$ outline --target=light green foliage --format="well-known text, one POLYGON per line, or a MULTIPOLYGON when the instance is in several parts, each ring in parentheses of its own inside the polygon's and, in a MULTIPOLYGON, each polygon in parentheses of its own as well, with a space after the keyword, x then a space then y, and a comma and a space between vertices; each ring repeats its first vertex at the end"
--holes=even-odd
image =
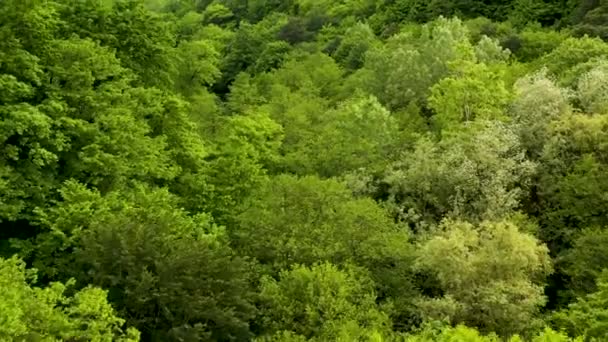
POLYGON ((318 157, 307 150, 310 143, 314 141, 316 132, 319 130, 320 123, 325 119, 324 114, 329 111, 329 105, 326 100, 313 95, 304 94, 299 92, 293 93, 283 87, 277 87, 274 95, 280 95, 275 98, 266 105, 262 106, 259 110, 268 112, 274 120, 283 126, 285 136, 283 142, 281 149, 281 167, 291 172, 298 174, 310 174, 312 167, 316 165, 310 158, 314 158, 318 157))
POLYGON ((409 335, 405 338, 405 342, 448 342, 452 341, 473 342, 498 342, 498 338, 494 336, 484 336, 474 329, 472 329, 462 325, 458 325, 456 328, 447 327, 440 330, 428 327, 421 332, 415 335, 409 335))
POLYGON ((395 225, 384 210, 368 198, 355 199, 344 185, 333 180, 322 181, 315 177, 298 178, 287 176, 280 176, 270 180, 269 184, 255 197, 249 208, 238 217, 239 228, 231 234, 235 246, 241 253, 257 258, 271 274, 295 264, 312 265, 320 261, 326 261, 336 264, 353 263, 367 268, 376 282, 379 295, 399 304, 389 313, 404 320, 403 325, 412 324, 408 321, 414 316, 412 301, 417 294, 413 287, 411 270, 412 250, 407 232, 395 225))
POLYGON ((359 15, 364 13, 368 8, 372 6, 373 1, 367 0, 340 0, 336 1, 328 0, 296 0, 295 2, 304 15, 308 16, 317 15, 322 15, 340 19, 350 15, 359 15))
POLYGON ((552 323, 558 328, 563 329, 572 335, 583 337, 585 341, 601 341, 608 338, 608 329, 605 317, 607 316, 606 307, 608 292, 608 272, 604 271, 598 279, 597 283, 598 291, 581 298, 576 302, 572 304, 565 310, 555 313, 552 318, 552 323))
POLYGON ((213 1, 212 3, 207 6, 203 12, 203 23, 208 24, 214 24, 221 25, 230 22, 233 18, 234 15, 231 10, 222 4, 218 2, 213 1))
POLYGON ((510 93, 506 88, 500 74, 493 72, 483 64, 475 64, 460 62, 455 75, 443 79, 431 88, 431 93, 428 100, 429 106, 436 114, 433 119, 443 129, 452 128, 457 129, 460 123, 467 123, 476 119, 487 120, 500 120, 506 118, 504 111, 510 99, 510 93))
POLYGON ((326 111, 306 128, 310 134, 304 139, 298 141, 296 146, 285 146, 286 154, 286 168, 293 170, 306 170, 306 174, 317 174, 324 177, 337 176, 361 168, 378 168, 382 166, 383 160, 389 159, 396 144, 398 131, 397 122, 383 106, 372 96, 367 97, 357 96, 338 105, 336 109, 326 111))
POLYGON ((221 73, 218 66, 220 62, 219 57, 219 53, 215 49, 212 42, 202 40, 200 41, 189 41, 181 43, 177 51, 180 61, 180 63, 177 69, 179 74, 176 77, 176 86, 182 94, 189 95, 193 93, 202 86, 211 85, 220 77, 221 73))
POLYGON ((380 260, 385 257, 393 258, 397 261, 407 256, 409 247, 407 234, 399 229, 379 206, 369 199, 355 199, 343 185, 333 180, 321 180, 315 177, 300 178, 289 176, 280 176, 270 180, 268 184, 257 194, 252 204, 239 218, 239 228, 234 233, 235 243, 245 254, 255 257, 263 263, 281 269, 296 264, 311 265, 318 261, 327 261, 337 264, 352 261, 373 267, 375 261, 377 266, 381 266, 380 260))
POLYGON ((343 72, 333 59, 321 53, 307 54, 295 55, 291 58, 279 69, 259 81, 262 86, 267 86, 269 91, 267 98, 274 95, 273 93, 279 88, 283 87, 293 92, 298 91, 307 94, 316 95, 321 97, 330 98, 337 95, 342 80, 343 72))
POLYGON ((464 217, 471 220, 490 219, 505 217, 518 206, 518 200, 525 192, 535 168, 535 164, 526 160, 518 138, 506 125, 496 122, 480 122, 461 131, 447 136, 438 143, 426 138, 421 139, 416 145, 414 151, 406 154, 387 171, 385 181, 388 185, 391 198, 408 221, 437 222, 445 216, 464 217))
POLYGON ((273 15, 268 16, 262 21, 254 25, 243 22, 235 32, 228 44, 226 53, 223 57, 222 62, 223 81, 227 87, 229 81, 232 81, 241 71, 247 71, 251 68, 256 68, 256 64, 258 57, 263 51, 268 43, 276 40, 280 27, 286 23, 287 19, 286 17, 275 12, 273 15))
POLYGON ((487 63, 487 64, 506 61, 510 57, 511 53, 508 49, 503 49, 496 40, 483 35, 479 42, 475 46, 475 53, 477 60, 482 63, 487 63))
POLYGON ((418 304, 421 311, 428 319, 445 319, 452 323, 462 323, 478 327, 486 332, 496 332, 505 336, 525 331, 534 325, 534 317, 545 301, 542 288, 539 284, 551 269, 547 248, 539 243, 534 237, 518 231, 518 227, 509 222, 484 222, 477 226, 468 223, 456 221, 444 221, 440 227, 440 232, 421 245, 416 264, 419 269, 430 272, 436 277, 443 296, 421 299, 418 304))
POLYGON ((281 271, 278 281, 269 277, 263 278, 261 286, 262 316, 262 324, 267 334, 277 333, 283 335, 288 331, 318 341, 343 340, 345 334, 354 340, 367 340, 376 334, 389 332, 388 317, 376 306, 372 280, 366 275, 351 268, 342 269, 326 263, 310 267, 296 266, 288 271, 281 271))
MULTIPOLYGON (((461 325, 454 328, 449 327, 441 329, 426 329, 422 332, 415 335, 409 335, 405 338, 405 342, 494 342, 503 341, 493 334, 484 336, 474 329, 461 325)), ((544 328, 546 329, 534 337, 529 339, 522 339, 518 334, 505 341, 512 342, 522 342, 526 341, 535 342, 582 342, 582 340, 576 339, 574 340, 562 333, 559 333, 549 328, 544 328)))
MULTIPOLYGON (((205 152, 202 141, 196 134, 196 128, 187 116, 187 104, 175 97, 157 90, 131 87, 135 77, 131 71, 120 65, 125 62, 116 57, 112 49, 88 39, 79 39, 74 36, 62 40, 58 30, 49 29, 45 36, 46 47, 42 50, 32 45, 28 47, 36 56, 25 54, 30 59, 18 58, 21 69, 24 62, 31 63, 24 69, 32 72, 17 71, 7 67, 3 78, 8 89, 6 102, 1 104, 2 120, 0 124, 0 138, 3 144, 3 155, 0 168, 3 178, 2 185, 3 218, 13 220, 30 215, 34 206, 42 206, 56 188, 66 179, 75 179, 95 187, 104 192, 119 189, 134 181, 171 182, 183 171, 199 173, 202 169, 205 152)), ((79 3, 78 8, 93 16, 115 13, 113 5, 79 3)), ((50 6, 48 12, 50 26, 62 19, 50 6)), ((27 32, 15 29, 13 39, 26 40, 22 38, 27 32)), ((21 47, 17 44, 7 50, 24 53, 21 47)), ((40 11, 40 5, 21 14, 40 11)), ((13 63, 3 57, 8 67, 13 63)), ((137 15, 127 11, 124 15, 137 15)), ((75 19, 62 12, 70 20, 75 19)))
POLYGON ((526 149, 528 155, 535 159, 539 158, 548 139, 550 138, 548 130, 552 122, 559 119, 562 115, 566 115, 570 111, 569 98, 569 92, 562 88, 556 85, 554 81, 546 74, 546 69, 518 80, 515 85, 515 95, 510 112, 513 118, 514 126, 521 139, 522 144, 526 149))
POLYGON ((185 40, 190 40, 197 36, 201 28, 202 18, 202 14, 193 11, 189 11, 182 16, 176 23, 176 27, 177 43, 185 40))
MULTIPOLYGON (((549 328, 545 328, 543 332, 542 332, 536 337, 532 339, 532 342, 582 342, 583 338, 579 337, 575 338, 569 338, 565 333, 561 332, 557 332, 549 328)), ((514 342, 519 342, 515 340, 514 342)))
POLYGON ((569 85, 575 81, 578 75, 578 71, 575 67, 579 64, 585 63, 597 57, 604 57, 608 52, 608 45, 599 39, 593 38, 586 37, 578 39, 574 38, 569 38, 562 42, 555 50, 541 58, 538 61, 547 67, 550 72, 558 76, 564 84, 569 85))
POLYGON ((264 182, 267 170, 275 167, 279 159, 279 150, 283 138, 282 127, 275 122, 265 113, 252 113, 248 115, 230 117, 220 123, 215 136, 203 180, 201 187, 187 190, 187 200, 188 206, 198 212, 207 212, 213 215, 217 222, 225 224, 236 216, 241 207, 245 207, 250 197, 264 182))
POLYGON ((359 88, 367 90, 376 96, 390 110, 402 109, 412 102, 423 102, 428 96, 430 87, 440 79, 448 74, 448 63, 463 60, 473 59, 474 53, 467 36, 467 31, 461 21, 456 19, 450 20, 441 18, 435 22, 424 26, 417 32, 404 32, 394 36, 382 48, 370 50, 367 55, 364 69, 353 75, 353 81, 359 88))
POLYGON ((281 150, 282 154, 280 169, 302 174, 317 174, 327 177, 334 176, 363 167, 379 167, 382 159, 386 158, 397 140, 397 123, 387 110, 381 106, 373 96, 357 94, 333 107, 325 98, 331 97, 336 94, 342 72, 332 59, 319 54, 315 54, 292 60, 280 69, 257 80, 257 86, 252 84, 244 77, 238 79, 244 81, 236 86, 234 94, 242 98, 251 98, 250 92, 254 94, 261 89, 265 90, 261 97, 268 100, 266 104, 260 106, 258 110, 268 112, 275 121, 283 126, 285 135, 281 150))
POLYGON ((72 280, 65 285, 61 283, 53 283, 45 288, 31 287, 30 282, 34 281, 36 276, 34 271, 26 270, 23 262, 15 258, 9 259, 0 259, 0 341, 64 341, 68 340, 107 341, 115 341, 132 342, 139 341, 139 332, 132 328, 122 329, 125 320, 118 318, 106 298, 107 292, 98 288, 88 287, 69 296, 65 294, 68 288, 73 285, 72 280))
MULTIPOLYGON (((171 157, 163 129, 154 130, 153 124, 142 112, 141 104, 145 103, 156 92, 128 87, 125 72, 111 52, 88 40, 66 40, 53 42, 48 54, 41 60, 46 66, 48 81, 36 89, 49 98, 44 103, 22 103, 2 106, 1 138, 4 144, 3 167, 15 190, 6 192, 8 207, 24 208, 20 202, 38 195, 42 196, 56 186, 60 179, 75 178, 92 184, 105 191, 120 186, 128 180, 172 179, 179 170, 175 165, 170 165, 171 157)), ((162 107, 162 96, 154 99, 155 105, 162 107)), ((15 217, 19 209, 11 211, 15 217)))
POLYGON ((587 113, 604 114, 608 114, 608 64, 604 62, 581 76, 578 81, 577 90, 577 94, 583 108, 587 113))

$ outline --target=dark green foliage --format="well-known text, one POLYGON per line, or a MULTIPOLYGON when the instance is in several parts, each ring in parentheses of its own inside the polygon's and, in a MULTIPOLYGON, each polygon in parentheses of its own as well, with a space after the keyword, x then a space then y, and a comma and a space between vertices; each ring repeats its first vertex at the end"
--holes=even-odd
POLYGON ((604 269, 608 268, 608 259, 605 253, 608 243, 608 235, 606 231, 595 228, 587 228, 574 242, 572 248, 565 252, 558 260, 558 266, 562 269, 564 274, 568 276, 569 280, 566 293, 563 295, 570 295, 570 297, 584 296, 597 290, 596 284, 600 275, 604 269))
POLYGON ((170 87, 172 80, 169 75, 174 66, 173 62, 172 49, 175 45, 174 27, 170 22, 164 21, 160 15, 150 11, 145 8, 142 0, 108 0, 102 1, 84 0, 67 0, 62 2, 58 12, 64 23, 60 31, 63 37, 70 37, 76 35, 81 38, 88 38, 116 51, 116 56, 120 59, 124 66, 134 71, 143 85, 162 87, 170 87))
MULTIPOLYGON (((578 24, 574 26, 574 30, 577 35, 586 35, 598 37, 604 40, 608 40, 608 28, 606 24, 608 19, 608 4, 604 1, 599 1, 597 7, 586 12, 578 24)), ((587 5, 589 9, 592 5, 587 5)), ((580 13, 584 11, 582 8, 580 13)))
POLYGON ((581 298, 576 302, 572 304, 565 310, 555 313, 551 320, 554 326, 565 331, 571 335, 584 336, 585 340, 602 340, 608 337, 605 319, 606 315, 606 307, 607 285, 606 280, 607 274, 605 270, 597 280, 597 291, 581 298))
MULTIPOLYGON (((253 316, 249 278, 250 266, 243 258, 235 256, 226 244, 221 229, 212 225, 205 215, 190 217, 187 213, 176 208, 176 200, 165 191, 153 191, 141 188, 129 193, 112 193, 104 196, 71 182, 62 190, 63 200, 58 206, 40 213, 40 223, 44 230, 33 243, 37 248, 30 250, 36 266, 48 277, 55 279, 70 276, 75 277, 79 284, 93 284, 109 290, 109 299, 132 326, 136 326, 147 339, 177 340, 184 334, 210 340, 235 338, 240 339, 249 337, 248 320, 253 316)), ((26 244, 25 251, 32 245, 26 244)))

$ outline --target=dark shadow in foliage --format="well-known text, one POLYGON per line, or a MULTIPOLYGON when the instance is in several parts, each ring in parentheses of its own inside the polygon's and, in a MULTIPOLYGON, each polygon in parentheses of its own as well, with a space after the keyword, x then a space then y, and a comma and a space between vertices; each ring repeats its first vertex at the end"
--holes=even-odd
POLYGON ((587 12, 578 24, 574 26, 574 34, 579 36, 588 35, 594 37, 598 37, 606 41, 608 40, 608 2, 603 0, 603 3, 597 5, 597 7, 587 12))

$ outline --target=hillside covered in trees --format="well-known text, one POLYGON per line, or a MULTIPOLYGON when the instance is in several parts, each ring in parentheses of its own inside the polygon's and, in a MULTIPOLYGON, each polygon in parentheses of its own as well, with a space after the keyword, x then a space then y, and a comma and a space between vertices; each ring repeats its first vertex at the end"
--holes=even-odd
POLYGON ((608 43, 608 0, 1 0, 0 5, 0 341, 116 341, 399 342, 539 342, 608 341, 608 43))

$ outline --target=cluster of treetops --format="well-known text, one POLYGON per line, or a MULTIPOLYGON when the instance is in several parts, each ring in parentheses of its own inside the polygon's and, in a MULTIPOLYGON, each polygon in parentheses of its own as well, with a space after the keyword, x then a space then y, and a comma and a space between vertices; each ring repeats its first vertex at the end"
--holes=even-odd
POLYGON ((555 342, 608 340, 608 215, 608 43, 608 0, 1 0, 0 13, 0 341, 255 341, 262 342, 349 341, 555 342))

